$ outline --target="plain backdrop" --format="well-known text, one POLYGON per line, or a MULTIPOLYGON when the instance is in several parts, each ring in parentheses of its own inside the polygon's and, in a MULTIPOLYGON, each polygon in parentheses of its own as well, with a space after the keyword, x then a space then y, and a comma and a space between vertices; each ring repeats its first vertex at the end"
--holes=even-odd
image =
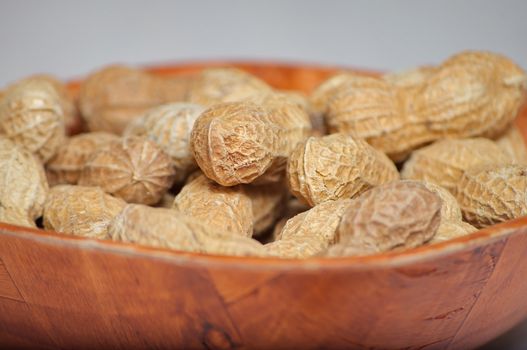
POLYGON ((424 63, 437 63, 455 52, 466 49, 484 49, 504 53, 527 69, 527 19, 527 1, 472 0, 468 1, 277 1, 74 1, 0 0, 0 86, 31 73, 51 73, 63 78, 79 77, 107 63, 147 64, 218 58, 258 59, 312 62, 388 70, 398 70, 424 63))

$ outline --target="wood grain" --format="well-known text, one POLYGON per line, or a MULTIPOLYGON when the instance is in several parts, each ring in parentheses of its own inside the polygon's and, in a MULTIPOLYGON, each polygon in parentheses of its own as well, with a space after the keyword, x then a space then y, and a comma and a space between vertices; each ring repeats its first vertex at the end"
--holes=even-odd
MULTIPOLYGON (((210 256, 79 238, 46 231, 22 228, 0 223, 0 348, 163 348, 230 349, 343 348, 466 349, 478 346, 508 330, 527 316, 527 218, 522 218, 451 241, 403 252, 364 257, 329 259, 288 260, 210 256)), ((235 63, 240 67, 250 70, 275 86, 308 91, 333 72, 335 68, 289 65, 235 63)), ((210 63, 152 68, 156 74, 173 75, 195 72, 210 63)), ((527 110, 523 110, 517 122, 527 136, 527 110)))

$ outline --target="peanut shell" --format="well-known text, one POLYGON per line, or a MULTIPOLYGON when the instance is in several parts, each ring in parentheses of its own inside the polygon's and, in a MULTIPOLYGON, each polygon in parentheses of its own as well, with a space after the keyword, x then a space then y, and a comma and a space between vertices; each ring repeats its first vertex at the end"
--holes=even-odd
POLYGON ((472 168, 476 168, 484 166, 498 166, 510 163, 511 159, 506 153, 499 148, 495 142, 484 138, 474 138, 470 139, 447 139, 436 142, 413 152, 409 160, 405 163, 401 172, 401 177, 404 179, 422 180, 428 182, 434 183, 443 187, 455 195, 455 189, 464 172, 472 168))
POLYGON ((414 181, 398 181, 379 186, 368 191, 350 202, 343 215, 337 230, 339 240, 338 244, 330 247, 325 255, 330 256, 357 255, 366 255, 389 251, 395 249, 406 249, 419 246, 431 239, 439 227, 441 216, 441 198, 429 190, 422 184, 414 181))
POLYGON ((432 244, 446 241, 467 235, 477 231, 477 229, 471 225, 461 220, 457 221, 443 220, 442 221, 436 233, 428 243, 432 244))
POLYGON ((282 213, 285 206, 285 198, 288 193, 286 186, 282 182, 265 186, 256 186, 248 185, 243 188, 245 192, 251 200, 254 223, 254 232, 253 236, 258 236, 264 233, 270 229, 282 213))
POLYGON ((211 228, 206 226, 174 209, 156 208, 134 204, 128 204, 112 222, 109 227, 109 234, 113 240, 140 244, 149 246, 195 252, 223 255, 252 256, 264 256, 265 252, 262 245, 258 242, 248 237, 232 236, 225 236, 211 228))
POLYGON ((54 157, 50 159, 46 165, 46 172, 48 180, 51 185, 64 184, 77 184, 84 166, 93 153, 100 149, 111 147, 111 145, 120 142, 120 138, 116 135, 104 132, 93 132, 89 133, 85 133, 74 136, 66 140, 58 149, 54 157))
POLYGON ((290 190, 296 197, 312 206, 330 200, 345 198, 351 198, 377 185, 399 179, 399 174, 394 164, 381 152, 375 149, 362 140, 343 134, 334 134, 319 138, 311 137, 305 142, 297 147, 290 156, 287 169, 287 177, 290 190))
POLYGON ((124 138, 120 144, 112 144, 111 148, 101 149, 93 154, 84 167, 79 180, 79 185, 88 186, 99 186, 106 192, 112 194, 129 202, 153 205, 159 201, 165 192, 171 187, 175 174, 173 163, 169 155, 164 152, 158 145, 151 141, 143 138, 124 138))
POLYGON ((60 185, 52 188, 49 192, 44 208, 44 227, 47 229, 83 237, 103 239, 108 238, 108 226, 111 220, 123 209, 126 204, 122 199, 117 198, 105 193, 100 187, 90 187, 67 185, 60 185))
POLYGON ((175 198, 173 208, 203 224, 208 227, 213 227, 228 235, 251 237, 253 233, 253 208, 251 200, 244 191, 241 186, 225 187, 219 185, 202 174, 184 186, 180 192, 175 198))
POLYGON ((53 156, 64 140, 65 136, 64 114, 59 96, 53 85, 46 81, 40 80, 29 80, 20 82, 8 90, 0 105, 0 133, 35 154, 41 161, 45 162, 53 156))
POLYGON ((190 147, 190 135, 195 121, 198 117, 205 109, 199 105, 187 103, 173 103, 160 106, 150 110, 143 116, 138 118, 125 129, 124 135, 125 137, 133 135, 145 137, 153 141, 163 148, 164 151, 171 156, 175 166, 178 179, 177 182, 182 182, 188 174, 197 168, 197 165, 192 154, 190 147))
POLYGON ((35 227, 34 220, 41 216, 46 198, 49 188, 47 183, 42 165, 38 159, 26 149, 17 145, 7 138, 0 136, 0 221, 12 224, 30 227, 35 227))
POLYGON ((522 133, 518 127, 513 125, 508 128, 506 132, 496 140, 497 145, 504 151, 508 154, 514 163, 519 164, 527 164, 527 150, 522 133))
POLYGON ((492 167, 480 169, 474 169, 465 173, 457 185, 457 193, 456 197, 460 205, 465 221, 478 228, 481 228, 527 215, 527 166, 523 165, 508 165, 500 167, 492 167))
POLYGON ((248 73, 238 69, 232 68, 212 68, 204 70, 196 76, 189 88, 188 95, 188 101, 205 106, 209 106, 220 103, 241 101, 264 92, 270 92, 271 88, 263 81, 248 73))

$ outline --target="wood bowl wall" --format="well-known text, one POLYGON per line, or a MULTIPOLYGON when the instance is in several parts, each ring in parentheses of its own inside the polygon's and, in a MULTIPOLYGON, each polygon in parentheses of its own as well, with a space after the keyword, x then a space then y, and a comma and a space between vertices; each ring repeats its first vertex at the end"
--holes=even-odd
MULTIPOLYGON (((52 232, 0 224, 0 347, 83 348, 244 348, 382 348, 429 349, 440 348, 463 349, 476 347, 507 331, 527 316, 527 218, 521 218, 449 242, 405 252, 355 258, 290 260, 210 256, 79 238, 52 232)), ((172 75, 194 72, 210 65, 235 65, 256 74, 276 87, 309 91, 336 70, 317 66, 258 63, 204 63, 150 68, 155 74, 172 75)), ((527 108, 517 118, 522 131, 527 135, 527 108)), ((70 87, 74 90, 79 86, 73 82, 70 87)))

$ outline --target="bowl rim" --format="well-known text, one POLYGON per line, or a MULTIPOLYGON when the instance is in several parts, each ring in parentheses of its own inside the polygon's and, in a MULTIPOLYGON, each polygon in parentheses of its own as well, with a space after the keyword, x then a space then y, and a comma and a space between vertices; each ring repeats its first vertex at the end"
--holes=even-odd
MULTIPOLYGON (((54 246, 62 246, 84 250, 94 250, 99 252, 158 259, 179 265, 190 265, 213 267, 233 267, 247 269, 261 269, 262 267, 285 271, 291 270, 309 272, 324 269, 354 269, 361 270, 375 268, 404 266, 418 261, 423 262, 447 255, 479 248, 507 239, 510 235, 527 233, 527 215, 513 220, 490 226, 467 235, 443 242, 400 251, 394 251, 364 256, 334 257, 311 257, 303 259, 272 257, 250 257, 219 255, 184 251, 165 248, 159 248, 135 244, 75 236, 44 229, 24 227, 0 222, 0 237, 6 235, 54 246)), ((261 69, 275 68, 289 70, 315 70, 329 74, 342 70, 349 70, 371 75, 381 75, 379 71, 334 65, 274 60, 231 60, 227 59, 215 60, 199 59, 168 63, 140 65, 144 69, 155 74, 175 75, 198 71, 208 67, 232 66, 243 69, 249 67, 261 69)), ((72 79, 66 84, 71 91, 77 91, 82 79, 72 79)), ((527 109, 519 114, 527 114, 527 109)))

